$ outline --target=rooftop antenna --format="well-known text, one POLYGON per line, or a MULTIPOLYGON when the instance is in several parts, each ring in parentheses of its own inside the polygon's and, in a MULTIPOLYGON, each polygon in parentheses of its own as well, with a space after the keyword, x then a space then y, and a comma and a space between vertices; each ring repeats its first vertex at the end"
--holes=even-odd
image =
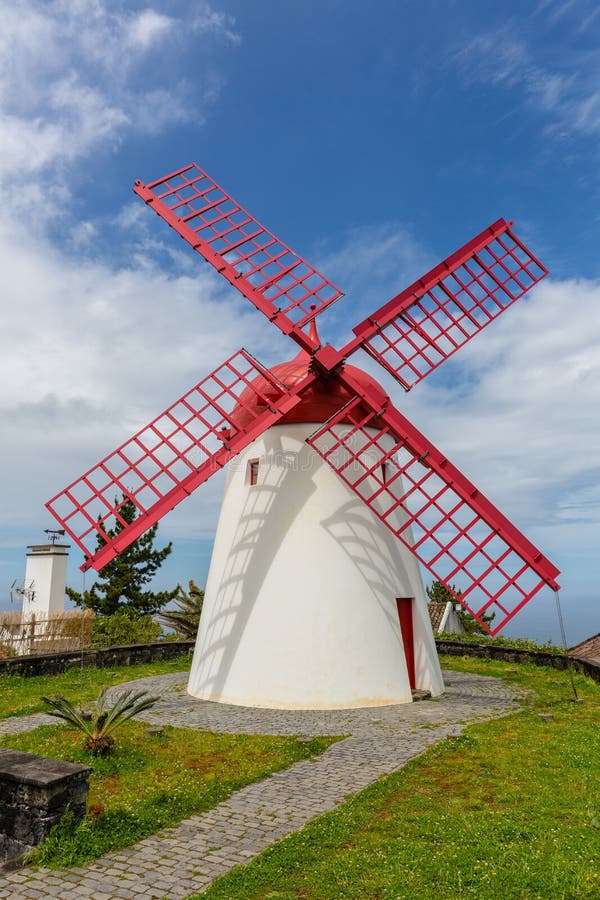
POLYGON ((11 585, 10 591, 11 603, 15 602, 15 596, 22 597, 31 602, 35 597, 34 584, 33 580, 26 586, 24 582, 15 579, 11 585))

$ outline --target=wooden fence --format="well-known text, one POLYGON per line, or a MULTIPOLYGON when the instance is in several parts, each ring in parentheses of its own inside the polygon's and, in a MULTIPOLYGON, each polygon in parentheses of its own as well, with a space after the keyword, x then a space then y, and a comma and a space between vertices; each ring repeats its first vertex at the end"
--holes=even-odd
POLYGON ((45 617, 25 616, 16 612, 0 612, 0 660, 17 656, 25 656, 82 650, 90 647, 92 642, 92 626, 94 615, 91 610, 72 610, 47 614, 45 617))

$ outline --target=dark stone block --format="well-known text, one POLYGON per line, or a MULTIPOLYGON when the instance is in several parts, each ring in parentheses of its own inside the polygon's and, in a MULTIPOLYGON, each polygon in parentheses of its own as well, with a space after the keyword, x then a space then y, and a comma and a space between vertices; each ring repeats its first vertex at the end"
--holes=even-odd
POLYGON ((58 823, 69 807, 76 820, 85 814, 90 767, 47 758, 6 748, 0 748, 0 865, 10 863, 44 840, 52 827, 58 823))

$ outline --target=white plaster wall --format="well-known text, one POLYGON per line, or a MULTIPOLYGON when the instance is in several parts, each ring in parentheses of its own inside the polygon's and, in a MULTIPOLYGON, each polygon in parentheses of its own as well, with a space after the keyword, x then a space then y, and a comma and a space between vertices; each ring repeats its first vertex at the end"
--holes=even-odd
POLYGON ((205 595, 205 599, 188 688, 195 697, 245 705, 284 708, 342 708, 410 702, 411 697, 395 601, 398 596, 415 596, 414 621, 417 686, 438 695, 444 690, 418 566, 412 555, 304 441, 317 425, 273 426, 230 464, 205 595), (258 485, 250 486, 247 478, 248 460, 260 459, 258 485))
POLYGON ((23 615, 29 618, 32 614, 38 618, 46 618, 51 613, 64 611, 64 604, 68 554, 66 545, 41 545, 29 547, 26 559, 25 579, 24 583, 25 593, 23 597, 23 615), (33 581, 33 600, 28 590, 33 581))

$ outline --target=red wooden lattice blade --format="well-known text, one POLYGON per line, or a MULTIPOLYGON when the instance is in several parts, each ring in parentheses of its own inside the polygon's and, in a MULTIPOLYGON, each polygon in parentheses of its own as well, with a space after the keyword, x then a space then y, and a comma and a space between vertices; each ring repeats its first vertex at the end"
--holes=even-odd
POLYGON ((500 219, 390 301, 353 329, 358 338, 342 351, 342 356, 362 347, 392 374, 408 390, 434 370, 546 276, 549 272, 542 264, 510 230, 510 224, 500 219))
POLYGON ((137 181, 133 190, 149 205, 197 251, 249 299, 253 304, 270 318, 286 333, 298 334, 299 329, 324 309, 342 296, 343 292, 275 236, 244 209, 198 166, 194 163, 147 185, 137 181))
POLYGON ((273 374, 241 349, 132 437, 50 500, 45 505, 87 557, 82 569, 92 567, 99 571, 102 567, 223 466, 298 401, 273 374), (137 516, 127 525, 119 511, 128 499, 136 506, 137 516), (113 531, 118 522, 122 530, 110 540, 105 531, 113 531))
POLYGON ((555 566, 513 525, 403 416, 391 404, 382 410, 358 395, 311 436, 308 442, 377 516, 454 595, 467 611, 491 634, 496 634, 546 584, 557 591, 556 577, 559 573, 555 566), (481 617, 494 613, 495 617, 490 628, 481 617))

